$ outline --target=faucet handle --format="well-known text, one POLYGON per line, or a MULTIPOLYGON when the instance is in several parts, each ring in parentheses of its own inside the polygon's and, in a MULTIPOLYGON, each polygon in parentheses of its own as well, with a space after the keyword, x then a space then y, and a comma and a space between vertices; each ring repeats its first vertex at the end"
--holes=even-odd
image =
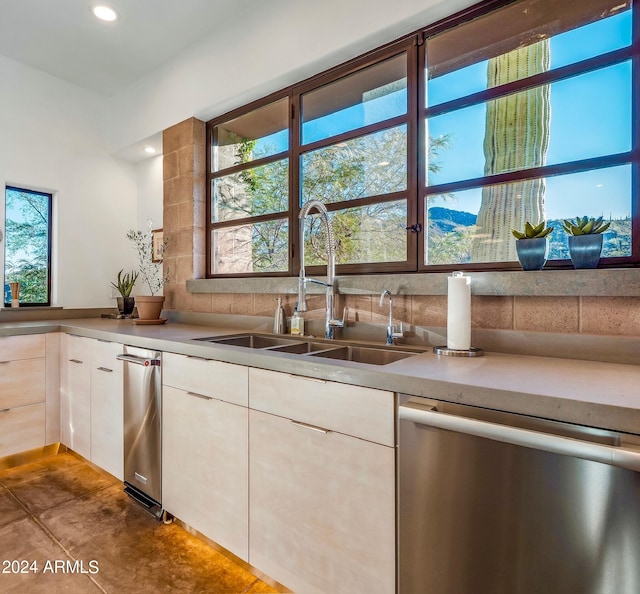
POLYGON ((347 317, 349 314, 349 308, 346 306, 342 312, 342 320, 333 319, 329 320, 328 324, 332 328, 344 328, 347 324, 347 317))
POLYGON ((346 307, 344 307, 342 319, 333 319, 329 320, 329 326, 336 328, 343 328, 347 326, 349 309, 346 307))
POLYGON ((396 331, 396 327, 392 325, 392 332, 391 334, 392 338, 403 338, 404 336, 403 324, 402 320, 400 323, 399 330, 396 331))

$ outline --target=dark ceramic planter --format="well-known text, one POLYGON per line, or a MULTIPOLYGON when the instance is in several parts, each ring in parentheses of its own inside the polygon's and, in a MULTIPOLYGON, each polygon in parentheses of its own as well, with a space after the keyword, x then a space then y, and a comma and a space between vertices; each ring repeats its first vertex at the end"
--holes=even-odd
POLYGON ((516 240, 516 245, 517 255, 523 270, 527 271, 536 270, 541 270, 544 266, 547 260, 548 250, 548 241, 546 237, 541 238, 523 239, 516 240))
POLYGON ((135 297, 118 297, 117 302, 118 312, 122 315, 130 315, 133 311, 135 303, 135 297))
POLYGON ((598 266, 603 244, 603 234, 587 234, 589 235, 568 236, 568 243, 570 256, 575 269, 584 269, 595 268, 598 266))

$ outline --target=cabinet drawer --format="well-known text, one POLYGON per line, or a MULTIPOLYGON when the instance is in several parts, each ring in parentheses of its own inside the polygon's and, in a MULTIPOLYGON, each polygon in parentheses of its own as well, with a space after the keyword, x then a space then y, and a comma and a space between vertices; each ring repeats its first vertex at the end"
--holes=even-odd
POLYGON ((91 348, 93 340, 88 338, 72 335, 66 335, 66 353, 68 360, 73 360, 75 361, 89 364, 91 360, 91 348))
POLYGON ((44 358, 46 350, 45 345, 46 338, 44 334, 38 334, 36 335, 28 335, 0 337, 0 361, 13 361, 25 359, 44 358))
POLYGON ((4 409, 38 403, 45 401, 45 359, 24 359, 26 360, 4 362, 0 363, 0 409, 4 409))
POLYGON ((392 447, 395 442, 394 419, 394 394, 390 392, 264 370, 251 368, 249 372, 250 397, 249 407, 304 423, 357 437, 392 447))
POLYGON ((122 373, 122 361, 116 359, 117 355, 124 353, 124 347, 121 343, 98 340, 92 340, 91 345, 91 365, 93 369, 99 367, 122 373))
POLYGON ((248 371, 246 367, 222 362, 169 353, 163 353, 163 384, 187 391, 244 406, 248 405, 248 371))
POLYGON ((44 446, 45 442, 45 403, 22 407, 0 412, 0 457, 6 456, 44 446))

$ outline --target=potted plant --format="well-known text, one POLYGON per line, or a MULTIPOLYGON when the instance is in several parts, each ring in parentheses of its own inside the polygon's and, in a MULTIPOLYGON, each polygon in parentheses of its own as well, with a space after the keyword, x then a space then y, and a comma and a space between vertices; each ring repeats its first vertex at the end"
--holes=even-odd
POLYGON ((119 270, 116 283, 110 283, 120 294, 122 296, 117 298, 117 304, 119 313, 123 315, 130 315, 133 311, 135 301, 134 297, 131 297, 131 292, 138 277, 138 273, 134 271, 123 275, 123 270, 119 270))
POLYGON ((512 233, 516 239, 516 247, 517 255, 523 270, 527 271, 532 270, 541 270, 544 266, 546 262, 548 254, 548 236, 555 228, 546 226, 545 220, 534 226, 527 221, 522 232, 512 229, 512 233))
POLYGON ((603 233, 610 227, 610 222, 604 223, 602 216, 596 219, 586 216, 578 217, 574 220, 563 220, 563 227, 568 236, 568 243, 570 256, 575 269, 592 268, 596 268, 600 259, 603 243, 603 233))
MULTIPOLYGON (((162 271, 162 260, 158 261, 154 256, 152 221, 149 219, 147 230, 143 232, 138 230, 130 230, 127 234, 127 238, 133 242, 137 254, 138 270, 140 278, 149 290, 149 295, 136 295, 136 302, 140 321, 150 323, 162 323, 167 320, 160 319, 160 315, 164 301, 164 296, 157 294, 168 280, 169 269, 162 271)), ((165 237, 156 249, 162 255, 170 241, 165 237)))

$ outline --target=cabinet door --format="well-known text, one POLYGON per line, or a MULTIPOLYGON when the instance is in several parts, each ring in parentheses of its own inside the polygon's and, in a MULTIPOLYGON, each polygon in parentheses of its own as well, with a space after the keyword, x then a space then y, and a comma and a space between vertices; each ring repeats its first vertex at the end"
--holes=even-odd
POLYGON ((187 392, 164 385, 163 390, 163 507, 184 522, 246 561, 248 556, 248 410, 244 407, 187 392))
POLYGON ((123 434, 123 374, 106 367, 92 367, 91 374, 91 404, 90 408, 91 442, 90 452, 92 462, 123 481, 124 471, 123 434))
POLYGON ((63 353, 64 357, 61 363, 61 372, 64 377, 63 386, 64 391, 61 395, 61 441, 71 449, 87 459, 90 459, 90 353, 91 339, 68 335, 64 336, 63 353))
POLYGON ((57 332, 46 334, 45 387, 46 397, 46 444, 48 445, 60 442, 60 399, 61 389, 60 366, 61 338, 61 334, 57 332))
POLYGON ((388 594, 395 592, 395 507, 394 448, 337 433, 295 423, 285 418, 250 410, 250 540, 249 563, 296 592, 346 594, 357 592, 388 594))

